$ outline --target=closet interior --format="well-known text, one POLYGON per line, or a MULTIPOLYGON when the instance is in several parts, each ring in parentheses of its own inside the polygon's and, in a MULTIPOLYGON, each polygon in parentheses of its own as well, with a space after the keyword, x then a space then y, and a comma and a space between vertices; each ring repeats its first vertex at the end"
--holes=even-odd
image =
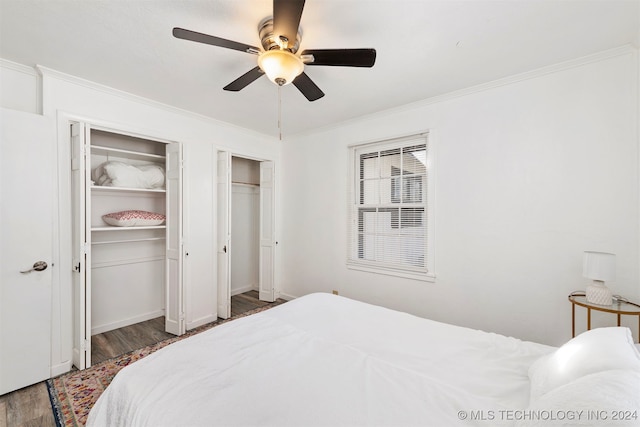
MULTIPOLYGON (((180 317, 179 303, 170 296, 177 293, 180 285, 180 261, 170 257, 172 236, 179 236, 181 232, 171 230, 178 227, 179 215, 180 185, 167 185, 168 152, 180 152, 169 147, 178 143, 166 143, 92 128, 87 125, 76 124, 77 128, 72 130, 72 148, 75 154, 72 164, 72 185, 74 192, 74 262, 79 284, 74 284, 74 364, 81 369, 91 366, 92 337, 99 335, 103 341, 110 334, 117 342, 117 330, 124 328, 139 325, 138 331, 142 340, 141 346, 148 345, 150 340, 141 335, 149 335, 158 341, 181 331, 172 327, 164 317, 170 309, 175 317, 180 317)), ((101 346, 109 344, 101 341, 101 346)))
POLYGON ((259 287, 260 213, 260 162, 254 160, 233 156, 231 172, 231 233, 232 239, 230 263, 231 271, 230 277, 231 283, 231 296, 251 291, 258 291, 259 287))

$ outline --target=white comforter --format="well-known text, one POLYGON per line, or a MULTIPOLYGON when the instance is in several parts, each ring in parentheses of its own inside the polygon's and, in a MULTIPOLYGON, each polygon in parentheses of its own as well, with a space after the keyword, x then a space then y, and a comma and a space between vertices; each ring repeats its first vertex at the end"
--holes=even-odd
POLYGON ((527 372, 533 361, 555 348, 498 335, 445 324, 327 294, 312 294, 255 315, 235 320, 169 346, 123 369, 99 399, 89 415, 88 426, 374 426, 484 426, 500 424, 499 411, 527 408, 529 401, 529 380, 527 372), (496 419, 487 421, 491 413, 496 419))

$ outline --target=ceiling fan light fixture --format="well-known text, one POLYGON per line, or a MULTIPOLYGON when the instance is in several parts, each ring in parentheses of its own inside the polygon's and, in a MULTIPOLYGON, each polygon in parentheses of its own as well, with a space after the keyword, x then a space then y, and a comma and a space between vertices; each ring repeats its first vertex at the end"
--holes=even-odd
POLYGON ((376 62, 376 49, 310 49, 298 52, 301 42, 300 22, 306 0, 273 0, 273 15, 262 19, 258 26, 261 48, 230 40, 177 27, 173 28, 173 35, 177 38, 257 55, 258 65, 225 86, 222 90, 237 92, 257 80, 265 74, 275 85, 282 86, 292 83, 310 101, 316 101, 325 95, 304 71, 305 66, 372 67, 376 62))
POLYGON ((272 82, 280 86, 290 84, 299 75, 303 72, 304 64, 300 58, 287 50, 274 49, 261 53, 258 59, 258 65, 272 82))

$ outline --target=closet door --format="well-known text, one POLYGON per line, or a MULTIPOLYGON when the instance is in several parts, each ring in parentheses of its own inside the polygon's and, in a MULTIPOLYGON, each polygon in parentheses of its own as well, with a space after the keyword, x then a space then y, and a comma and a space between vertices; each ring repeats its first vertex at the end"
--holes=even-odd
POLYGON ((260 163, 260 228, 259 273, 259 299, 265 301, 273 302, 275 299, 275 286, 274 282, 275 262, 275 214, 274 210, 275 206, 275 182, 274 163, 270 161, 264 161, 260 163))
POLYGON ((217 161, 217 151, 211 144, 199 144, 193 143, 183 145, 183 161, 185 165, 183 177, 183 204, 185 208, 183 215, 184 252, 183 283, 186 330, 190 330, 218 319, 216 272, 215 260, 216 256, 215 227, 215 165, 217 161))
POLYGON ((218 280, 218 316, 224 319, 231 317, 231 282, 230 271, 231 219, 230 214, 231 202, 231 156, 229 152, 218 152, 217 171, 217 241, 217 262, 218 272, 217 276, 218 280))
MULTIPOLYGON (((53 243, 52 237, 54 222, 52 204, 55 191, 55 175, 52 168, 54 164, 55 122, 52 118, 2 108, 0 114, 0 247, 0 394, 4 394, 40 381, 50 377, 52 285, 54 272, 52 247, 53 243), (24 273, 39 261, 47 262, 47 268, 24 273)), ((4 425, 4 404, 3 400, 0 416, 0 425, 4 425)))
POLYGON ((72 275, 73 285, 72 289, 74 314, 73 319, 73 364, 79 369, 84 369, 91 366, 91 254, 90 248, 91 238, 90 225, 88 220, 91 216, 91 205, 87 187, 90 177, 90 168, 87 164, 87 155, 90 142, 90 127, 82 123, 71 123, 72 179, 72 266, 73 270, 72 275))
POLYGON ((185 334, 185 319, 182 282, 183 268, 182 192, 183 178, 182 155, 182 146, 178 143, 169 143, 166 148, 166 209, 167 215, 166 246, 167 252, 166 273, 165 277, 166 285, 165 326, 167 332, 177 335, 185 334))

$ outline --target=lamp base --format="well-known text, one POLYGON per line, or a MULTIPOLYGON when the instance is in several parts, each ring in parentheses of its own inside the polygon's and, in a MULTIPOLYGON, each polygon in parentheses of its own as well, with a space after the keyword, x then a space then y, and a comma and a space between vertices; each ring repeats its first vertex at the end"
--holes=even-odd
POLYGON ((602 281, 594 281, 593 284, 589 285, 586 290, 586 296, 587 302, 594 304, 603 305, 612 305, 612 294, 610 289, 606 287, 602 281))

